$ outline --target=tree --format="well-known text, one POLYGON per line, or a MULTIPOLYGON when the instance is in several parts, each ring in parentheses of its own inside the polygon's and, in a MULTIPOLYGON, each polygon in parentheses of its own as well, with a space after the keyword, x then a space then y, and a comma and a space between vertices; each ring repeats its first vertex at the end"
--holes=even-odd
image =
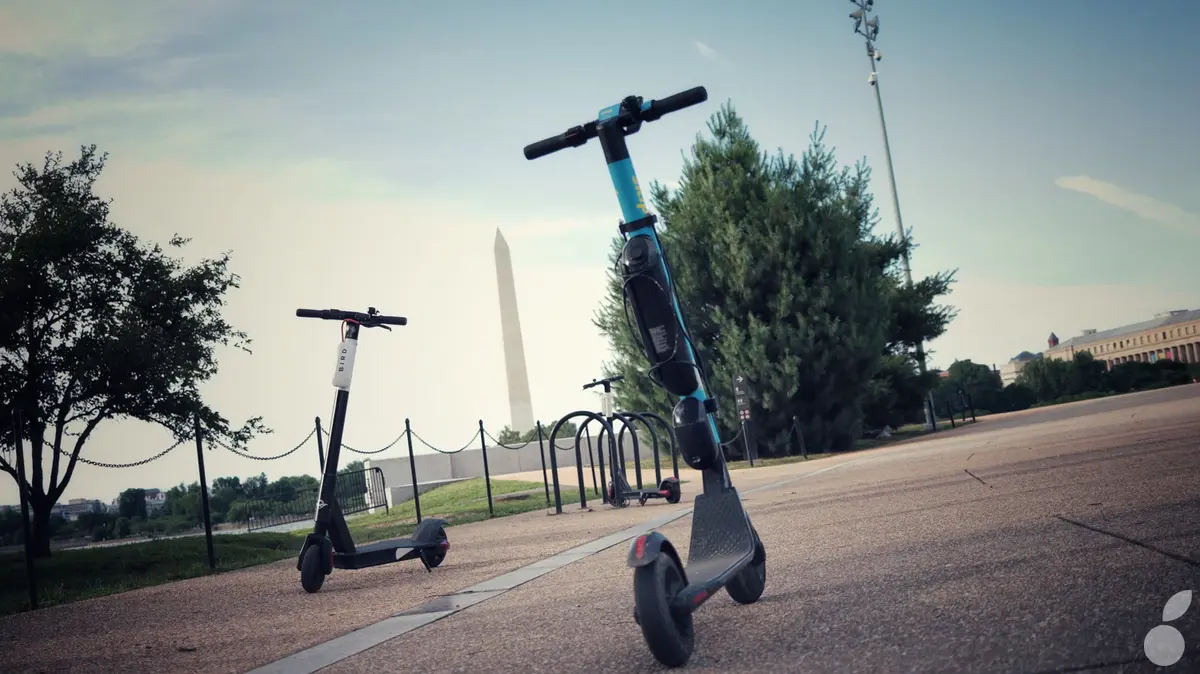
MULTIPOLYGON (((502 428, 496 439, 500 444, 509 445, 533 442, 537 441, 538 437, 537 424, 535 427, 523 433, 519 433, 507 425, 502 428)), ((556 440, 568 436, 573 437, 578 429, 574 421, 567 421, 559 430, 556 440)), ((548 422, 540 422, 542 429, 543 438, 547 441, 559 419, 548 422)))
MULTIPOLYGON (((240 447, 255 434, 269 432, 256 417, 235 430, 227 419, 203 402, 198 386, 217 374, 216 347, 232 345, 248 352, 249 338, 222 319, 221 310, 227 290, 238 287, 238 277, 229 271, 229 254, 188 266, 109 221, 109 204, 93 192, 107 159, 93 146, 82 146, 80 156, 67 164, 60 153, 48 153, 40 167, 27 163, 16 166, 17 185, 0 199, 0 397, 20 411, 23 422, 18 432, 31 452, 30 473, 19 487, 30 500, 37 556, 50 556, 48 525, 51 511, 70 481, 84 446, 101 423, 131 418, 164 426, 182 441, 192 436, 193 418, 198 414, 206 433, 240 447)), ((10 423, 0 424, 0 442, 12 442, 10 423)), ((0 468, 17 479, 14 465, 0 458, 0 468)), ((169 247, 181 250, 189 240, 173 236, 169 247)))
POLYGON ((121 492, 118 499, 118 507, 119 515, 128 519, 147 519, 147 507, 145 499, 145 489, 137 488, 130 488, 121 492))
POLYGON ((361 495, 367 493, 367 479, 363 460, 355 460, 346 464, 342 472, 346 481, 343 486, 342 478, 339 478, 338 484, 341 489, 341 493, 347 496, 361 495))
POLYGON ((947 401, 955 408, 966 401, 960 400, 960 393, 969 396, 971 403, 977 410, 999 411, 1001 403, 1000 396, 1004 386, 999 374, 986 365, 974 363, 970 360, 957 360, 948 369, 948 376, 943 381, 934 397, 938 400, 939 412, 947 401))
MULTIPOLYGON (((863 164, 839 169, 818 131, 801 159, 763 153, 732 106, 727 104, 709 120, 709 137, 697 139, 685 163, 678 191, 653 183, 649 190, 692 344, 707 369, 709 389, 720 399, 732 401, 732 377, 738 372, 752 381, 751 410, 764 445, 784 446, 792 415, 799 416, 810 452, 847 449, 860 434, 872 384, 885 370, 893 378, 907 370, 917 377, 909 346, 943 329, 952 314, 923 300, 943 293, 951 278, 946 274, 907 288, 898 279, 896 265, 906 247, 895 239, 871 234, 877 220, 868 189, 870 172, 863 164)), ((625 384, 615 393, 620 407, 669 414, 673 402, 649 381, 645 356, 631 317, 627 318, 620 271, 615 268, 624 240, 613 239, 608 292, 595 317, 595 324, 608 338, 615 358, 606 365, 606 375, 625 375, 625 384)), ((728 402, 720 406, 719 421, 724 428, 737 427, 735 407, 728 402)), ((882 390, 891 380, 876 385, 876 400, 900 400, 900 393, 882 390)), ((902 393, 919 407, 921 398, 905 389, 902 393)), ((928 390, 929 378, 922 380, 916 390, 928 390)))

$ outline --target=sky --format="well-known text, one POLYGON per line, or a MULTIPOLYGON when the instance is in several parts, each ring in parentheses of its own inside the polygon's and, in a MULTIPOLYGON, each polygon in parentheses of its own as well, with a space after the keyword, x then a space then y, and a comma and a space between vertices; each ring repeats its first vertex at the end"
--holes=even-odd
MULTIPOLYGON (((0 0, 0 164, 11 166, 95 142, 110 158, 97 190, 112 200, 112 219, 147 240, 164 242, 174 233, 190 237, 189 262, 229 251, 243 286, 228 297, 227 317, 253 338, 253 354, 222 353, 220 374, 203 388, 211 403, 235 421, 261 414, 274 432, 250 446, 263 457, 289 449, 331 412, 336 325, 294 318, 296 307, 366 309, 409 316, 408 327, 365 337, 359 351, 345 441, 364 449, 384 446, 402 431, 406 416, 420 435, 439 448, 458 449, 482 419, 494 435, 509 421, 492 243, 499 227, 511 246, 535 416, 546 420, 599 402, 579 387, 601 373, 608 345, 590 322, 604 289, 607 254, 620 214, 596 144, 528 162, 521 147, 595 118, 596 112, 630 94, 659 98, 702 84, 710 101, 643 128, 629 143, 642 183, 677 181, 687 149, 722 102, 731 101, 765 149, 801 154, 818 123, 844 165, 864 159, 872 166, 882 231, 895 231, 895 218, 866 51, 849 18, 850 2, 651 0, 612 12, 547 0, 323 3, 274 0, 0 0)), ((947 333, 929 346, 934 367, 965 359, 999 366, 1021 350, 1041 350, 1051 330, 1062 338, 1146 319, 1163 310, 1200 307, 1200 136, 1195 127, 1200 69, 1185 27, 1200 21, 1200 4, 1183 0, 1135 3, 1119 0, 968 2, 878 0, 881 86, 903 220, 918 245, 911 264, 917 277, 956 268, 958 280, 947 300, 960 311, 947 333)), ((136 469, 78 468, 64 496, 111 500, 124 487, 166 487, 196 480, 195 452, 186 447, 136 469)), ((82 456, 105 462, 138 461, 173 444, 168 432, 139 422, 111 422, 99 428, 82 456)), ((315 449, 269 463, 209 451, 207 476, 316 473, 315 449)), ((15 483, 0 480, 0 503, 16 502, 15 483)))

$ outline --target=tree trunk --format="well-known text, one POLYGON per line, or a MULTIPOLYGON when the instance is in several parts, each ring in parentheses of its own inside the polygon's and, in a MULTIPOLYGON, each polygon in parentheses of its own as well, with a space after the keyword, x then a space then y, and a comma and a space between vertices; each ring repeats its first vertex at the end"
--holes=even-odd
POLYGON ((32 533, 33 551, 36 558, 44 559, 51 557, 50 536, 50 520, 53 504, 50 500, 30 499, 30 506, 32 513, 32 533))

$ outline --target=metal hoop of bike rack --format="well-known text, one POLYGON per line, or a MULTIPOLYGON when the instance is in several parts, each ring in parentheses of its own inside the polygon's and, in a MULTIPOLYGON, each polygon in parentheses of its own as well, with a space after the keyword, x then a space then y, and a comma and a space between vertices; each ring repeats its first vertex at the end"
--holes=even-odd
MULTIPOLYGON (((610 422, 608 427, 609 439, 608 449, 610 460, 609 470, 606 476, 604 462, 604 443, 606 431, 603 427, 597 436, 597 455, 600 462, 600 473, 607 483, 601 488, 602 502, 609 505, 611 501, 608 496, 608 484, 616 484, 616 471, 619 463, 622 471, 624 468, 625 460, 624 447, 615 439, 623 436, 626 429, 630 428, 630 419, 626 417, 626 413, 614 412, 612 418, 621 423, 622 427, 620 434, 616 434, 610 422)), ((639 454, 639 441, 635 430, 632 434, 635 462, 639 454)))
POLYGON ((665 419, 656 413, 648 412, 642 412, 641 416, 655 421, 666 430, 670 446, 673 475, 677 481, 679 477, 678 455, 675 434, 673 426, 667 423, 665 419))
MULTIPOLYGON (((553 481, 555 506, 556 514, 562 514, 562 503, 558 470, 557 454, 558 448, 556 444, 557 434, 565 423, 576 418, 585 417, 589 420, 583 423, 584 427, 592 421, 599 421, 603 429, 608 431, 611 437, 613 430, 607 419, 595 412, 584 410, 580 410, 565 415, 557 421, 552 430, 549 439, 552 477, 553 481)), ((580 502, 580 509, 587 509, 586 494, 582 464, 582 458, 580 448, 577 441, 576 446, 576 463, 578 478, 580 502)))
POLYGON ((632 421, 640 422, 649 431, 654 458, 655 474, 655 485, 660 484, 662 480, 660 460, 658 452, 659 444, 656 431, 643 415, 635 412, 619 412, 615 414, 624 421, 623 427, 617 434, 617 446, 619 450, 622 469, 625 464, 624 448, 623 439, 627 430, 632 430, 631 435, 633 442, 633 459, 635 467, 637 489, 643 489, 641 458, 639 447, 640 443, 636 430, 632 429, 632 421))
MULTIPOLYGON (((582 456, 580 448, 585 432, 587 436, 589 464, 593 486, 593 493, 598 496, 602 494, 598 484, 596 470, 596 458, 592 444, 591 434, 588 425, 591 420, 588 420, 578 427, 574 438, 576 447, 577 455, 582 456)), ((601 454, 600 459, 601 477, 604 477, 604 472, 603 455, 601 454)))

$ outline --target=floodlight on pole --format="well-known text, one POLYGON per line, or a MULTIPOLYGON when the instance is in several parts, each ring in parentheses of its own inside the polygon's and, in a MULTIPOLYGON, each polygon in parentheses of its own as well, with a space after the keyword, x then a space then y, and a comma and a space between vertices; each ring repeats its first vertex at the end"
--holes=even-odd
MULTIPOLYGON (((879 16, 867 16, 872 8, 875 0, 849 0, 858 8, 848 16, 854 20, 854 32, 864 37, 866 50, 871 66, 868 82, 874 90, 879 115, 896 219, 897 228, 901 241, 909 242, 909 238, 903 225, 894 170, 880 89, 878 83, 878 74, 875 63, 881 60, 881 55, 875 44, 880 28, 879 16)), ((936 419, 933 404, 932 390, 924 400, 925 414, 925 426, 927 430, 936 430, 936 419)), ((924 376, 927 371, 923 342, 918 342, 915 354, 920 374, 924 376)), ((908 252, 906 249, 902 258, 902 264, 908 286, 914 286, 908 252)))

